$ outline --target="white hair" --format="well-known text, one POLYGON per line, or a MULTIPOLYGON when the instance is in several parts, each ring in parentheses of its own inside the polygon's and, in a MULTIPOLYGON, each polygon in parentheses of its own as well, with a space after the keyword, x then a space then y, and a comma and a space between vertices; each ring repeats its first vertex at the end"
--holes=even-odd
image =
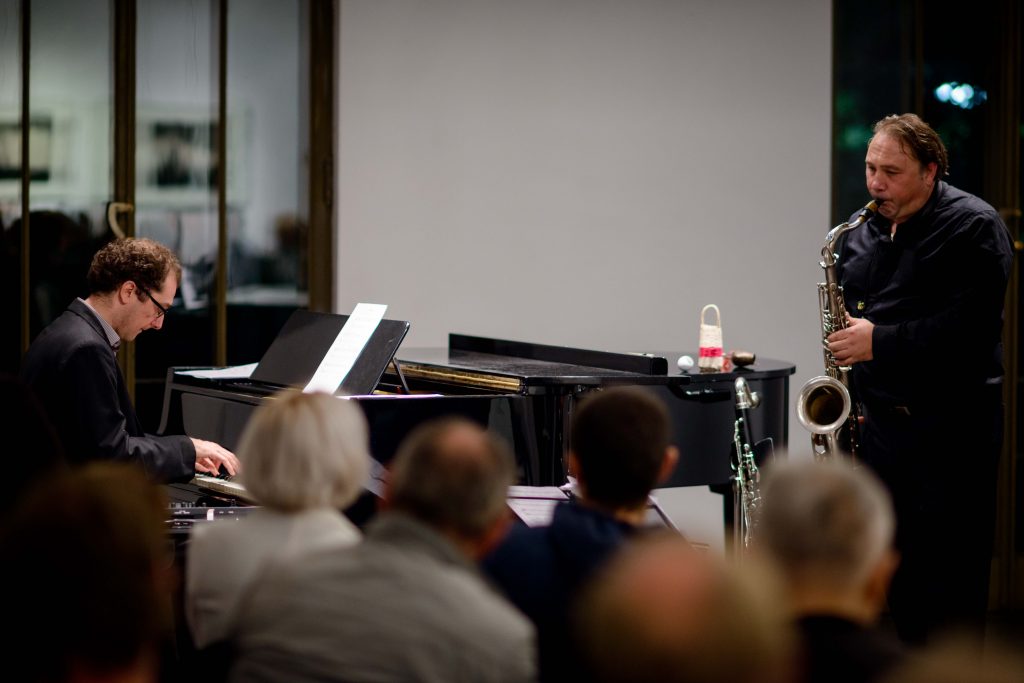
POLYGON ((846 461, 821 463, 805 462, 776 462, 766 473, 763 495, 764 501, 755 541, 772 558, 790 581, 809 581, 839 588, 852 588, 865 580, 893 543, 895 520, 891 498, 878 479, 867 468, 856 469, 846 461))
POLYGON ((344 508, 354 501, 369 473, 370 461, 367 423, 360 408, 350 401, 319 393, 307 394, 287 390, 269 400, 257 410, 243 432, 237 452, 243 468, 239 478, 247 489, 261 504, 274 509, 293 512, 316 507, 344 508))

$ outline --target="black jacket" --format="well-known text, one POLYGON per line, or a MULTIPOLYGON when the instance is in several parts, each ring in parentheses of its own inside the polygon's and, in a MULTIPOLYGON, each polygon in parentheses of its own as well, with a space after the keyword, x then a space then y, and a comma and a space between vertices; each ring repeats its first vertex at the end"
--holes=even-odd
POLYGON ((189 479, 194 475, 195 447, 187 436, 156 436, 144 434, 128 395, 116 358, 99 323, 86 305, 77 299, 35 339, 22 362, 21 377, 35 393, 56 430, 69 461, 74 464, 98 460, 109 460, 139 463, 153 480, 160 482, 189 479))

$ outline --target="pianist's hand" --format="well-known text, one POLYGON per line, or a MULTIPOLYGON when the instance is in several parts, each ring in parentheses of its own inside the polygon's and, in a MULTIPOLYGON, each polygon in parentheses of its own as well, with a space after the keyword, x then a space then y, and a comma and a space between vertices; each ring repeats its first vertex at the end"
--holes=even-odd
POLYGON ((217 476, 222 465, 229 475, 234 476, 240 469, 240 463, 234 454, 216 443, 199 439, 192 438, 196 451, 196 458, 195 467, 196 471, 217 476))

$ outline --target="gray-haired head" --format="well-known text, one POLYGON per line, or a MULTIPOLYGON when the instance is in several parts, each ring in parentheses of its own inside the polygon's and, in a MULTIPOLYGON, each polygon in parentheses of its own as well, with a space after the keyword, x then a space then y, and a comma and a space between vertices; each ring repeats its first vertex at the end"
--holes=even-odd
POLYGON ((766 470, 762 514, 755 541, 778 566, 789 582, 807 582, 840 590, 853 588, 865 580, 891 547, 895 529, 895 519, 890 496, 875 476, 865 468, 855 469, 846 461, 822 463, 805 461, 801 462, 779 462, 766 470))
POLYGON ((502 440, 473 423, 462 419, 445 419, 420 426, 403 443, 391 464, 389 483, 389 502, 392 509, 404 512, 442 532, 451 532, 467 538, 476 538, 486 533, 505 511, 508 487, 514 482, 514 465, 510 450, 502 440))
POLYGON ((240 477, 249 492, 266 507, 290 512, 319 507, 343 508, 355 500, 369 473, 368 429, 361 409, 353 402, 318 393, 308 394, 289 391, 280 394, 258 409, 244 431, 238 449, 238 455, 243 467, 240 477))

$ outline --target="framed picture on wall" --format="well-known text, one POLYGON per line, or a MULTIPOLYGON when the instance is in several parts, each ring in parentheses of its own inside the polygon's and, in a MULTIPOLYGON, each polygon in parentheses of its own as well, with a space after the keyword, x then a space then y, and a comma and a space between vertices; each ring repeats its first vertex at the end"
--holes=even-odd
MULTIPOLYGON (((52 169, 51 148, 53 133, 53 119, 48 116, 36 116, 31 118, 29 125, 29 171, 31 181, 49 181, 52 169)), ((21 180, 21 125, 19 120, 0 120, 0 181, 21 180)))
POLYGON ((216 189, 218 168, 217 157, 217 145, 218 125, 212 122, 155 121, 148 125, 148 139, 152 149, 152 162, 146 167, 145 186, 160 189, 184 189, 193 188, 209 191, 216 189))
MULTIPOLYGON (((205 113, 140 112, 137 119, 136 134, 136 192, 138 201, 159 206, 206 205, 215 201, 218 179, 222 167, 217 157, 220 128, 215 116, 205 113)), ((229 193, 232 203, 244 198, 243 194, 245 171, 243 155, 245 117, 229 117, 227 148, 229 193)))
MULTIPOLYGON (((95 205, 99 199, 109 197, 109 153, 104 152, 109 138, 109 110, 99 106, 71 106, 66 103, 48 101, 39 103, 30 115, 28 128, 30 191, 34 207, 55 207, 80 209, 95 205)), ((0 110, 0 199, 14 199, 20 197, 22 139, 20 111, 5 108, 0 110)))

